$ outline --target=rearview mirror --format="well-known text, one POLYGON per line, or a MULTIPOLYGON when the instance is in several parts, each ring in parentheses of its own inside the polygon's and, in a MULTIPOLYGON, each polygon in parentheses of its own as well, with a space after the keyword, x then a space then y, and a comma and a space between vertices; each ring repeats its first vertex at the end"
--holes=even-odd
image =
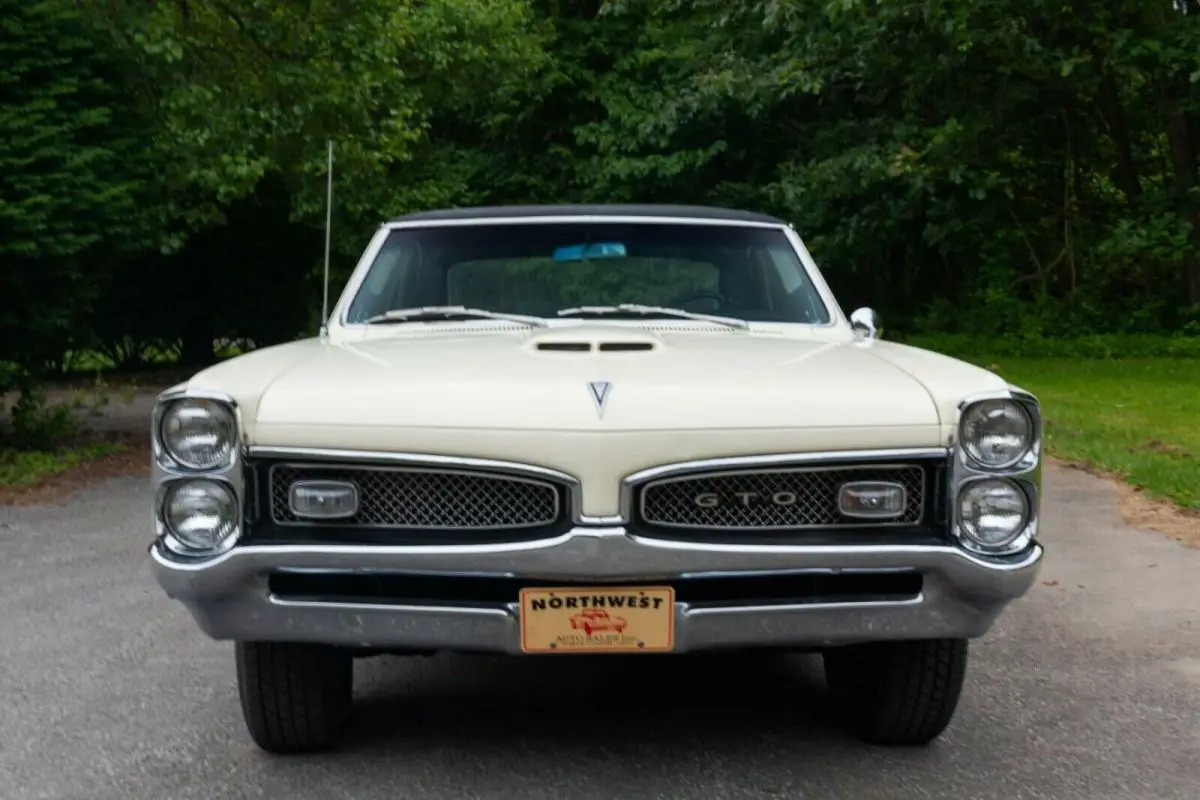
POLYGON ((868 307, 863 307, 854 311, 850 316, 850 320, 853 330, 860 339, 874 340, 881 337, 881 330, 878 316, 874 310, 868 307))
POLYGON ((609 258, 622 258, 628 255, 624 243, 614 242, 598 242, 592 243, 575 245, 556 248, 553 254, 553 261, 560 262, 588 261, 609 258))

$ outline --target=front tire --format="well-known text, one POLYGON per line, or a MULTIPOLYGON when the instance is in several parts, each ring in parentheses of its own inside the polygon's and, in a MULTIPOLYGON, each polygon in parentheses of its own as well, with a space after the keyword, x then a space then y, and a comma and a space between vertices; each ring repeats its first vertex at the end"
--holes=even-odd
POLYGON ((240 701, 246 726, 255 744, 267 752, 278 754, 314 752, 332 749, 339 742, 352 706, 353 660, 351 653, 323 645, 262 642, 237 642, 235 650, 240 701))
POLYGON ((882 745, 925 745, 938 737, 951 721, 960 699, 968 658, 968 642, 963 638, 862 644, 830 649, 822 653, 827 685, 839 712, 844 714, 849 731, 863 742, 882 745))

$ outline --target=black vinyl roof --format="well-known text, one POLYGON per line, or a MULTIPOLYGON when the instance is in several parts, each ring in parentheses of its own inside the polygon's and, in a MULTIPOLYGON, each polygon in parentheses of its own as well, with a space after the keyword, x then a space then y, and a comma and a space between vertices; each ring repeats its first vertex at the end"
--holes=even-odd
POLYGON ((587 216, 671 217, 787 225, 784 221, 772 216, 754 212, 706 206, 639 204, 563 204, 559 205, 514 205, 453 208, 417 212, 394 218, 391 222, 443 221, 516 217, 560 216, 564 217, 587 216))

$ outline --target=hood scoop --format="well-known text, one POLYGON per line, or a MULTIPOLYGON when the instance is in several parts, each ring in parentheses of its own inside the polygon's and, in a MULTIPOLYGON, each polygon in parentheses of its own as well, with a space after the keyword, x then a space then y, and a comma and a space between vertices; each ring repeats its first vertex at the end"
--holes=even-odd
POLYGON ((662 347, 661 337, 649 332, 604 326, 580 326, 566 329, 558 329, 539 332, 531 337, 526 346, 543 353, 566 353, 579 354, 649 352, 662 347))
POLYGON ((564 341, 562 342, 541 342, 536 345, 537 350, 545 352, 590 352, 592 349, 592 342, 572 342, 564 341))
POLYGON ((536 345, 536 349, 543 352, 625 352, 650 351, 655 349, 655 344, 646 342, 609 341, 596 343, 586 342, 543 342, 536 345))

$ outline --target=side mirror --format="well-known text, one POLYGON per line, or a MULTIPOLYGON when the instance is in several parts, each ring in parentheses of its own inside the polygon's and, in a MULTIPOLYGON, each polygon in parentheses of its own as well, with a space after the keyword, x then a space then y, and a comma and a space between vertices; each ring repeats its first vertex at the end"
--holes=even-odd
POLYGON ((856 309, 850 316, 850 321, 853 329, 859 338, 870 340, 881 338, 881 331, 878 316, 874 310, 867 307, 856 309))

